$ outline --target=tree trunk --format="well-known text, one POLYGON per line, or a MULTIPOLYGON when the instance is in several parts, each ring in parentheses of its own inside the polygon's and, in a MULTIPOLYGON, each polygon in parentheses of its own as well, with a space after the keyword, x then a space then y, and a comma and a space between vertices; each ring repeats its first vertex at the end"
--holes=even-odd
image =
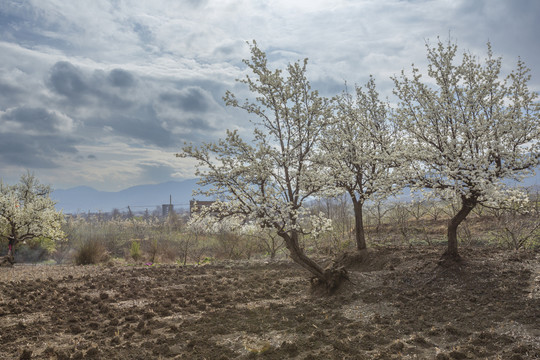
POLYGON ((274 260, 276 255, 276 251, 273 245, 270 251, 270 259, 273 260, 274 260))
POLYGON ((363 202, 356 200, 354 197, 352 198, 355 218, 355 234, 357 246, 357 250, 363 250, 367 248, 363 223, 363 202))
POLYGON ((15 242, 15 238, 11 236, 9 238, 8 250, 7 255, 0 258, 0 267, 5 266, 13 266, 14 262, 13 249, 15 242))
POLYGON ((14 262, 14 247, 17 241, 16 237, 14 236, 9 236, 8 251, 6 259, 13 264, 14 262))
POLYGON ((286 232, 280 232, 277 234, 284 239, 286 246, 290 253, 292 259, 298 264, 311 273, 314 277, 311 284, 316 285, 321 284, 325 286, 326 290, 330 293, 337 289, 343 280, 347 279, 347 271, 343 268, 335 268, 333 267, 324 269, 318 264, 306 255, 299 245, 298 233, 294 231, 290 234, 286 232))
POLYGON ((310 272, 315 276, 323 280, 324 278, 324 271, 322 267, 314 261, 305 255, 304 251, 300 248, 298 238, 298 233, 293 231, 291 234, 284 232, 278 234, 284 239, 286 246, 290 253, 292 259, 301 266, 310 272))
POLYGON ((448 237, 448 247, 446 251, 443 255, 443 257, 457 259, 459 258, 458 247, 457 231, 458 227, 468 215, 474 208, 477 204, 476 199, 471 199, 463 197, 462 196, 461 207, 457 214, 449 220, 447 233, 448 237))

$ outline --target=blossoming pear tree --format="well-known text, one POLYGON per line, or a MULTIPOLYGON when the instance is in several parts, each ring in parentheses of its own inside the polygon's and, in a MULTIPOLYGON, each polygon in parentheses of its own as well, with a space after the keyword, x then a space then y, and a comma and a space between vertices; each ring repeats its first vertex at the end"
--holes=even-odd
POLYGON ((477 205, 489 206, 504 199, 516 200, 516 192, 506 187, 503 180, 508 179, 520 180, 525 176, 532 173, 539 163, 540 151, 540 127, 539 104, 535 101, 538 95, 528 88, 529 70, 519 58, 515 69, 504 78, 501 74, 501 58, 494 58, 489 42, 487 46, 487 57, 483 61, 469 53, 464 53, 461 62, 457 62, 457 45, 449 41, 445 44, 439 40, 437 46, 431 47, 427 45, 428 79, 424 80, 420 71, 413 66, 412 75, 408 76, 403 72, 393 79, 395 84, 394 92, 399 98, 400 102, 396 119, 410 145, 409 156, 411 163, 409 178, 412 187, 418 189, 425 188, 432 194, 445 199, 458 198, 461 207, 449 221, 447 229, 448 245, 444 258, 459 258, 457 228, 477 205))
POLYGON ((387 104, 380 100, 373 77, 371 77, 364 88, 356 86, 356 98, 346 92, 336 99, 336 121, 326 128, 323 143, 326 153, 325 163, 328 167, 334 183, 338 189, 346 192, 352 200, 355 220, 355 237, 358 250, 366 249, 366 242, 363 223, 363 208, 366 201, 375 199, 382 200, 395 193, 399 190, 399 178, 396 171, 399 154, 399 139, 391 123, 388 118, 389 108, 387 104))
POLYGON ((28 173, 21 176, 19 183, 14 185, 5 184, 0 180, 0 240, 8 242, 8 252, 3 262, 13 264, 14 260, 13 254, 16 245, 21 242, 42 241, 44 246, 50 251, 54 250, 55 243, 65 238, 61 226, 64 220, 63 214, 55 209, 55 203, 50 197, 51 190, 49 186, 40 184, 34 175, 28 173))
POLYGON ((224 98, 227 105, 244 110, 258 118, 254 123, 253 140, 244 141, 236 131, 227 131, 226 138, 216 143, 204 144, 198 147, 185 146, 179 156, 195 158, 198 162, 197 174, 201 179, 200 186, 212 185, 212 190, 198 190, 203 196, 220 198, 212 205, 203 208, 199 215, 218 214, 218 218, 237 217, 243 222, 249 221, 261 228, 273 228, 284 241, 292 259, 313 274, 315 278, 330 289, 335 288, 346 274, 342 269, 325 269, 305 253, 300 243, 302 235, 322 231, 332 225, 322 214, 311 215, 304 205, 311 198, 329 184, 329 180, 319 163, 320 149, 319 144, 323 129, 331 119, 329 101, 312 89, 306 77, 307 60, 289 64, 284 75, 281 69, 271 70, 265 53, 253 42, 251 46, 251 60, 243 60, 253 74, 237 81, 246 84, 256 99, 241 101, 229 90, 224 98))

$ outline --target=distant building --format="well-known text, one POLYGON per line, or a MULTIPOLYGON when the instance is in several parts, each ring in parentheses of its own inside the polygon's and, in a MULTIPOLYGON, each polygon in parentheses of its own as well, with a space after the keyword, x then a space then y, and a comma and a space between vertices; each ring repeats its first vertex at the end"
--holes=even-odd
POLYGON ((168 217, 170 213, 174 213, 174 205, 170 204, 163 204, 162 207, 162 216, 163 218, 168 217))

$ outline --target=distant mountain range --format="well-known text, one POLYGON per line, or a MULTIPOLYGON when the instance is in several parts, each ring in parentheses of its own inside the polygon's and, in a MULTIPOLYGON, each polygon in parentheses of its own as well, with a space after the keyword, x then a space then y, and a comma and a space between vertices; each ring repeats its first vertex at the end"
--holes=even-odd
MULTIPOLYGON (((134 213, 145 211, 146 208, 151 212, 163 204, 168 204, 171 196, 175 209, 188 208, 190 200, 193 200, 192 192, 199 187, 197 184, 198 179, 190 179, 182 181, 172 181, 158 184, 134 186, 118 192, 105 192, 96 190, 90 187, 84 186, 76 187, 64 190, 55 190, 50 197, 57 202, 56 208, 66 213, 76 213, 99 212, 97 211, 108 212, 117 209, 123 212, 128 212, 128 205, 134 213)), ((536 176, 525 179, 519 186, 540 188, 540 169, 537 170, 536 176)), ((398 198, 404 201, 410 199, 410 195, 408 192, 398 198)), ((198 196, 197 200, 210 200, 198 196)), ((511 186, 515 186, 516 182, 509 182, 511 186)))
MULTIPOLYGON (((56 208, 66 213, 76 213, 99 212, 97 211, 109 212, 116 208, 122 212, 128 212, 128 205, 133 212, 143 212, 146 208, 151 212, 163 204, 169 204, 170 197, 175 208, 189 208, 189 201, 194 199, 191 191, 199 187, 197 184, 198 179, 191 179, 182 181, 172 181, 158 184, 134 186, 117 192, 109 192, 99 191, 87 186, 81 186, 68 189, 61 189, 53 191, 51 198, 57 202, 56 208)), ((203 198, 196 198, 200 200, 207 200, 203 198)))

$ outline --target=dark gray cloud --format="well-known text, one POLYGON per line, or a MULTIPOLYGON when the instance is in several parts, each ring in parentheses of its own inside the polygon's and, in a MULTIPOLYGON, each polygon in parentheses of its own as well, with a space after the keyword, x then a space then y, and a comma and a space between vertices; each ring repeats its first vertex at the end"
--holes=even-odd
POLYGON ((107 97, 107 87, 113 87, 128 88, 134 86, 136 79, 130 72, 122 69, 113 69, 107 74, 100 70, 93 71, 93 74, 85 74, 81 69, 66 61, 61 61, 56 63, 51 67, 47 83, 53 91, 59 94, 70 98, 79 97, 86 94, 90 94, 102 98, 107 97))
POLYGON ((70 122, 66 123, 66 119, 62 119, 59 115, 44 108, 37 108, 22 106, 8 111, 0 117, 0 124, 10 122, 20 125, 22 131, 26 130, 43 132, 48 133, 61 131, 63 127, 70 126, 70 122))
MULTIPOLYGON (((180 79, 175 79, 171 84, 172 90, 173 92, 186 91, 192 88, 204 93, 203 97, 211 98, 214 103, 220 106, 224 105, 222 98, 226 91, 230 89, 235 83, 233 79, 229 82, 219 81, 219 79, 207 78, 184 78, 180 79)), ((210 102, 210 99, 206 100, 210 102)))
POLYGON ((68 107, 74 109, 84 106, 99 107, 109 110, 124 110, 131 107, 135 104, 130 94, 125 93, 125 90, 132 88, 137 82, 136 78, 129 72, 122 69, 114 69, 108 73, 99 70, 83 72, 80 68, 75 66, 69 62, 63 61, 54 64, 50 69, 46 84, 54 93, 60 95, 64 100, 64 104, 68 107))
POLYGON ((99 118, 91 119, 91 126, 106 127, 112 129, 114 135, 134 139, 140 140, 147 144, 162 147, 169 147, 175 145, 175 139, 172 133, 164 129, 151 106, 147 105, 140 107, 132 113, 127 115, 118 113, 109 118, 99 118))
POLYGON ((160 93, 153 105, 158 118, 165 122, 167 129, 173 133, 179 140, 181 144, 184 141, 208 141, 224 134, 218 134, 221 130, 221 125, 217 125, 217 119, 223 116, 224 106, 218 104, 214 99, 214 95, 209 90, 196 86, 188 86, 179 90, 173 89, 160 93))
POLYGON ((69 62, 63 61, 58 62, 51 68, 48 80, 51 90, 70 99, 79 103, 83 96, 89 92, 89 88, 81 71, 69 62))
POLYGON ((0 164, 19 166, 29 168, 43 169, 52 168, 58 168, 62 166, 62 157, 76 155, 78 151, 75 146, 78 142, 75 138, 67 136, 43 135, 31 135, 16 133, 0 133, 0 164))
POLYGON ((146 143, 161 147, 167 147, 174 146, 176 142, 172 134, 159 125, 159 123, 150 121, 146 118, 126 117, 117 119, 115 122, 110 124, 111 127, 120 134, 125 136, 142 140, 146 143))
POLYGON ((39 107, 20 106, 9 110, 0 115, 0 163, 5 164, 41 168, 52 168, 61 166, 61 159, 65 156, 70 156, 77 153, 76 145, 80 142, 78 138, 71 133, 74 127, 73 121, 69 117, 47 109, 39 107))
POLYGON ((111 85, 115 87, 126 88, 132 87, 135 83, 135 79, 133 75, 129 72, 122 69, 113 69, 108 75, 107 79, 111 85))
POLYGON ((186 111, 200 113, 210 110, 214 104, 213 99, 208 94, 200 88, 194 87, 190 87, 179 91, 171 91, 160 94, 159 99, 172 107, 186 111))
POLYGON ((203 135, 217 130, 216 127, 212 126, 208 121, 201 117, 196 117, 194 118, 190 118, 186 119, 183 123, 186 127, 186 128, 199 133, 203 135))

